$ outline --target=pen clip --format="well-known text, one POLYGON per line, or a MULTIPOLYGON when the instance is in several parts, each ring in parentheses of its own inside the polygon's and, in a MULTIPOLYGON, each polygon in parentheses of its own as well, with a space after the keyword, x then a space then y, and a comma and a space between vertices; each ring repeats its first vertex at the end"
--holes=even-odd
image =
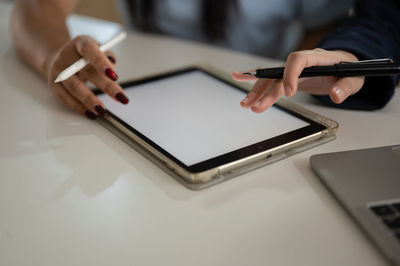
POLYGON ((373 63, 378 64, 393 63, 393 60, 390 58, 382 58, 384 59, 379 59, 365 60, 349 62, 344 61, 337 63, 340 64, 375 64, 373 63))

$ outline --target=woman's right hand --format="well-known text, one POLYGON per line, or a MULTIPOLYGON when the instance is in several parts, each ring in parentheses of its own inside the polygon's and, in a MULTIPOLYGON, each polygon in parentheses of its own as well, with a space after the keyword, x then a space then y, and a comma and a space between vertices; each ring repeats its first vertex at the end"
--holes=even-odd
POLYGON ((86 85, 86 82, 90 82, 116 100, 126 105, 129 101, 122 88, 116 82, 119 76, 114 72, 115 60, 115 56, 109 51, 104 53, 100 51, 98 43, 93 39, 87 36, 78 36, 70 41, 60 48, 52 60, 50 66, 48 73, 48 83, 51 90, 69 107, 80 114, 86 115, 88 118, 93 119, 98 115, 105 115, 105 106, 86 85), (86 67, 66 80, 58 83, 53 82, 61 72, 75 62, 81 58, 85 58, 89 63, 86 67))

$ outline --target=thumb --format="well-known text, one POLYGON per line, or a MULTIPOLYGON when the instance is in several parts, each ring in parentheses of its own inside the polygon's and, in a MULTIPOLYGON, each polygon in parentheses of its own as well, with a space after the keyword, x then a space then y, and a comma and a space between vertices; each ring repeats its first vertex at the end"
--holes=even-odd
POLYGON ((343 102, 347 97, 356 93, 360 90, 363 85, 364 81, 364 77, 345 77, 347 78, 342 78, 337 80, 331 88, 330 87, 329 95, 331 99, 334 103, 339 104, 343 102))

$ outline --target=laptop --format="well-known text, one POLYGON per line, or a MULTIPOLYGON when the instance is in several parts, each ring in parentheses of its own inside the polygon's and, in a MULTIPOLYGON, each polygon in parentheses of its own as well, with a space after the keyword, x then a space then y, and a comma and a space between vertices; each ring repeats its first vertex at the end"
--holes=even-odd
POLYGON ((400 265, 400 145, 390 146, 313 155, 310 159, 311 167, 325 185, 356 221, 368 235, 393 265, 400 265))

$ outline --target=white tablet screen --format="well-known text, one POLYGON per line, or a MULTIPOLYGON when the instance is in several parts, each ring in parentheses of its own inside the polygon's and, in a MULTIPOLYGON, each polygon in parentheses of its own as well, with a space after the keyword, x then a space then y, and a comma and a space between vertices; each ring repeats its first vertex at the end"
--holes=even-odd
POLYGON ((245 97, 246 93, 234 87, 200 71, 188 72, 125 88, 125 92, 130 100, 130 104, 124 105, 117 102, 105 94, 98 95, 108 110, 182 162, 189 166, 265 140, 309 125, 310 124, 289 114, 277 108, 273 107, 260 114, 256 114, 241 107, 239 103, 245 97))

